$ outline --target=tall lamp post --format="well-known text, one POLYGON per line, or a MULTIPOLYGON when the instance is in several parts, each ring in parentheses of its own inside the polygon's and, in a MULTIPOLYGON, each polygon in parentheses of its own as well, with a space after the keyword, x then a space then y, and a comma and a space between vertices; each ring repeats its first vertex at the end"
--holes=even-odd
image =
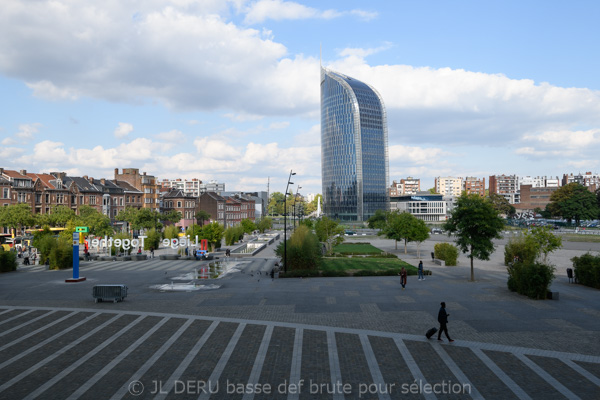
POLYGON ((297 189, 297 190, 294 196, 293 214, 293 219, 294 229, 295 231, 296 223, 296 203, 297 197, 299 190, 303 187, 298 186, 297 189))
POLYGON ((293 186, 293 182, 290 181, 291 177, 291 176, 297 174, 291 171, 290 169, 290 174, 287 182, 286 189, 284 197, 284 262, 284 273, 287 272, 287 198, 289 186, 291 183, 293 186))

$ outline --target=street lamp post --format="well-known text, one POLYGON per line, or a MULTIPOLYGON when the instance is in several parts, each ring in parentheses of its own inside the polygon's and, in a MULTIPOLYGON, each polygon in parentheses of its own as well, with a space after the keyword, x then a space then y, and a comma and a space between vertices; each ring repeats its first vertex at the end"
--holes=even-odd
POLYGON ((296 203, 297 197, 299 190, 303 187, 298 186, 297 189, 297 190, 294 196, 293 214, 293 219, 294 229, 295 231, 296 223, 296 203))
POLYGON ((291 176, 297 174, 291 171, 290 169, 290 175, 289 175, 284 196, 284 261, 283 259, 284 265, 284 273, 287 272, 287 198, 289 186, 291 183, 293 186, 293 182, 290 181, 291 177, 291 176))

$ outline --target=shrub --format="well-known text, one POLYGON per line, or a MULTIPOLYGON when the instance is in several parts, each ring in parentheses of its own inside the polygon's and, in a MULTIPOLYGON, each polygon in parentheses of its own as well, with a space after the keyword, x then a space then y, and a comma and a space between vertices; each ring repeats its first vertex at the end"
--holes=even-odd
POLYGON ((148 250, 151 248, 156 249, 154 250, 158 249, 161 239, 161 233, 156 230, 157 229, 150 229, 146 234, 147 237, 144 240, 144 250, 148 250))
POLYGON ((5 251, 0 245, 0 272, 6 272, 15 271, 17 268, 17 257, 16 252, 12 251, 5 251))
POLYGON ((39 236, 35 234, 33 244, 38 250, 39 255, 40 259, 40 264, 45 264, 50 255, 51 251, 56 247, 59 239, 55 237, 50 234, 44 234, 39 236))
POLYGON ((54 247, 52 248, 48 257, 49 259, 49 269, 67 269, 73 267, 73 249, 72 245, 70 241, 59 238, 57 239, 54 247))
POLYGON ((511 238, 505 247, 504 256, 504 262, 507 266, 513 262, 517 257, 519 261, 525 264, 530 265, 534 263, 539 253, 539 246, 535 242, 531 236, 524 236, 522 235, 515 238, 511 238))
MULTIPOLYGON (((317 269, 321 266, 322 256, 321 245, 316 235, 309 230, 306 226, 303 225, 298 227, 287 241, 287 271, 296 270, 310 270, 317 269)), ((276 250, 276 254, 283 258, 284 254, 284 243, 281 241, 276 250)))
MULTIPOLYGON (((111 255, 123 254, 127 254, 127 255, 131 254, 132 250, 131 246, 127 246, 130 248, 126 249, 122 245, 118 247, 114 246, 114 239, 113 241, 113 245, 111 248, 111 255)), ((114 238, 117 239, 121 239, 121 243, 123 242, 122 239, 129 239, 129 235, 126 233, 117 233, 114 238)))
POLYGON ((587 253, 579 257, 575 257, 571 259, 573 263, 576 279, 577 277, 578 282, 584 285, 600 289, 600 255, 595 256, 589 253, 587 253))
POLYGON ((508 268, 509 277, 507 283, 509 290, 522 294, 534 299, 545 299, 551 283, 554 278, 554 273, 555 267, 540 263, 527 264, 518 262, 508 268))
POLYGON ((298 270, 288 270, 286 273, 280 272, 279 278, 283 278, 306 277, 316 277, 320 276, 320 271, 316 270, 296 269, 298 270))
POLYGON ((449 243, 437 243, 434 247, 434 254, 436 259, 443 260, 447 266, 456 266, 458 257, 458 251, 457 247, 449 243))

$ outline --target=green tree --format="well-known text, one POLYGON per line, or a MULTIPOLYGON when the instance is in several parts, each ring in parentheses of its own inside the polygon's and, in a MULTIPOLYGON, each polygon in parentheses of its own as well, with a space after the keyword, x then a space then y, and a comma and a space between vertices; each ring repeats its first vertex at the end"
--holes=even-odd
POLYGON ((533 241, 537 244, 538 252, 538 257, 544 256, 540 260, 542 264, 546 264, 547 260, 548 254, 562 247, 562 238, 558 236, 554 235, 548 227, 534 227, 526 236, 531 237, 533 241))
POLYGON ((23 228, 32 226, 35 224, 36 220, 32 214, 31 208, 28 204, 22 203, 11 205, 4 207, 0 207, 0 226, 9 228, 15 231, 15 235, 18 232, 22 233, 23 228))
POLYGON ((137 210, 135 221, 134 219, 133 229, 150 229, 152 228, 161 229, 163 225, 159 222, 160 214, 156 211, 149 208, 142 208, 137 210))
POLYGON ((488 260, 494 249, 493 239, 501 238, 500 234, 504 226, 503 220, 498 216, 498 212, 490 202, 483 199, 475 194, 459 197, 448 221, 444 224, 444 228, 447 232, 456 234, 456 243, 463 253, 469 253, 471 268, 471 281, 474 281, 474 258, 482 260, 488 260))
POLYGON ((109 217, 101 213, 96 209, 88 205, 81 205, 79 209, 79 217, 76 219, 78 226, 87 226, 89 229, 89 234, 97 236, 108 236, 112 235, 114 231, 111 225, 111 222, 109 217))
POLYGON ((69 207, 61 205, 56 206, 52 207, 51 212, 48 216, 49 218, 49 225, 55 227, 65 227, 69 221, 74 219, 76 217, 76 213, 69 207))
POLYGON ((177 226, 171 225, 170 225, 165 228, 163 236, 168 239, 174 239, 179 237, 180 230, 177 226))
POLYGON ((332 220, 325 216, 323 216, 315 222, 315 232, 319 241, 325 243, 328 251, 329 253, 336 245, 341 244, 344 240, 344 230, 336 221, 332 220))
POLYGON ((417 248, 417 257, 421 258, 420 257, 420 247, 423 241, 429 238, 429 229, 423 220, 417 219, 413 227, 413 231, 411 237, 411 241, 414 241, 418 243, 417 248))
POLYGON ((256 225, 251 219, 247 218, 241 221, 241 225, 243 229, 244 232, 249 234, 257 229, 256 225))
POLYGON ((264 216, 266 217, 261 218, 257 223, 257 228, 262 234, 266 231, 271 229, 273 225, 273 220, 269 217, 264 216))
POLYGON ((207 239, 211 247, 211 252, 213 252, 218 245, 220 247, 223 237, 224 229, 222 225, 217 222, 213 222, 204 226, 202 230, 202 239, 207 239))
POLYGON ((411 241, 416 241, 417 238, 422 239, 420 242, 424 241, 428 236, 428 230, 425 224, 413 215, 407 212, 400 213, 398 210, 392 212, 388 212, 386 216, 386 222, 380 232, 380 234, 390 239, 395 240, 395 247, 397 250, 397 242, 400 240, 404 240, 404 252, 407 253, 407 243, 411 241))
POLYGON ((200 211, 196 212, 195 217, 199 225, 204 225, 205 221, 209 221, 211 217, 211 216, 207 211, 203 210, 198 210, 200 211))
POLYGON ((380 209, 375 211, 374 215, 373 215, 369 218, 367 222, 370 229, 382 229, 385 227, 386 221, 386 212, 380 209))
POLYGON ((309 215, 317 210, 318 206, 319 198, 322 205, 323 203, 322 194, 318 194, 314 197, 313 201, 305 203, 304 208, 304 215, 309 215))
POLYGON ((271 214, 283 215, 284 201, 284 197, 283 193, 279 192, 275 192, 271 194, 269 202, 269 210, 271 214))
POLYGON ((597 197, 584 186, 578 183, 570 183, 556 190, 550 197, 550 203, 548 206, 549 211, 555 216, 559 216, 568 220, 569 224, 573 219, 578 227, 581 220, 594 219, 598 217, 599 210, 597 197))
POLYGON ((174 224, 178 223, 182 218, 182 214, 178 211, 173 209, 166 212, 162 213, 161 212, 160 219, 162 221, 166 221, 171 223, 174 224))
POLYGON ((488 197, 489 201, 491 202, 493 206, 499 214, 503 214, 507 216, 514 215, 516 211, 515 207, 510 204, 506 198, 501 195, 494 193, 490 193, 488 197))

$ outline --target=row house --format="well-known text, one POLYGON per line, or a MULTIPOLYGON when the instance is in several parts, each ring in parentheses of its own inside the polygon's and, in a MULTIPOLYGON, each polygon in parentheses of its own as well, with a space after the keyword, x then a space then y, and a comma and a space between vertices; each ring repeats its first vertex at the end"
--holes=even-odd
POLYGON ((180 212, 182 219, 178 222, 175 225, 183 229, 183 231, 190 226, 195 224, 195 216, 198 202, 197 197, 187 194, 182 189, 173 189, 163 195, 161 201, 161 211, 166 212, 173 210, 180 212))
POLYGON ((160 208, 160 185, 157 178, 144 172, 141 175, 138 168, 124 168, 120 174, 117 167, 114 171, 114 181, 122 181, 127 183, 138 190, 142 192, 142 207, 151 209, 158 212, 160 208))
POLYGON ((210 216, 211 222, 220 222, 225 228, 234 226, 240 223, 244 219, 249 219, 255 222, 256 205, 254 200, 249 196, 244 195, 226 196, 228 197, 221 196, 214 192, 207 192, 200 195, 198 199, 198 210, 206 211, 210 216))

